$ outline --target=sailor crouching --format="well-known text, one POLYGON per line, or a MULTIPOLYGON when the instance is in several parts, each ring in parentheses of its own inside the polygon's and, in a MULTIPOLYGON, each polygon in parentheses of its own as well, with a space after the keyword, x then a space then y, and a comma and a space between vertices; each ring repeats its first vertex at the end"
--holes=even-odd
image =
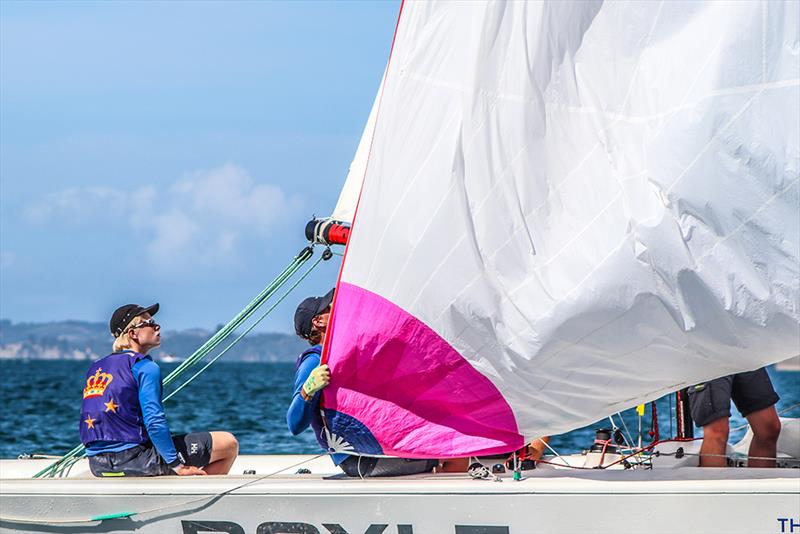
POLYGON ((202 432, 171 436, 162 404, 162 378, 160 368, 147 353, 160 345, 160 326, 152 319, 160 307, 157 303, 146 308, 133 304, 122 306, 115 311, 110 321, 110 329, 114 338, 113 353, 93 363, 87 371, 79 424, 81 439, 85 446, 92 474, 99 477, 120 476, 135 476, 227 474, 238 453, 238 442, 230 432, 202 432))
MULTIPOLYGON (((287 423, 292 434, 296 435, 311 426, 321 447, 327 451, 328 446, 323 435, 324 426, 319 407, 321 391, 330 384, 330 371, 327 365, 321 365, 321 352, 328 326, 334 293, 333 289, 321 297, 310 297, 302 301, 296 310, 294 319, 295 329, 298 336, 308 341, 311 346, 299 356, 296 363, 294 384, 292 401, 287 412, 287 423)), ((428 472, 438 465, 438 460, 366 457, 337 453, 332 453, 332 458, 335 464, 341 468, 346 475, 354 477, 372 477, 408 475, 428 472)))

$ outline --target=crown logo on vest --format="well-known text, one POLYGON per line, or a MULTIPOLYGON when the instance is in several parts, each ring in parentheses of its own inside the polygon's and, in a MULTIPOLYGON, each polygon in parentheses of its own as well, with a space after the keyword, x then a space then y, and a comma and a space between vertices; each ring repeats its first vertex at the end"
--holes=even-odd
POLYGON ((103 395, 106 389, 113 379, 113 376, 109 373, 103 373, 102 368, 98 368, 95 374, 90 376, 86 381, 86 385, 83 391, 83 397, 84 399, 103 395))

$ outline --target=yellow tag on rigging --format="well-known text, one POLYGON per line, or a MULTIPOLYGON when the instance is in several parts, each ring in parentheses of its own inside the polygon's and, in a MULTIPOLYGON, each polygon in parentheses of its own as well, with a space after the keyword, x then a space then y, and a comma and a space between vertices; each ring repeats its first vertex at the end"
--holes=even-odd
POLYGON ((644 416, 645 409, 645 405, 643 404, 641 404, 636 407, 636 411, 640 418, 644 416))

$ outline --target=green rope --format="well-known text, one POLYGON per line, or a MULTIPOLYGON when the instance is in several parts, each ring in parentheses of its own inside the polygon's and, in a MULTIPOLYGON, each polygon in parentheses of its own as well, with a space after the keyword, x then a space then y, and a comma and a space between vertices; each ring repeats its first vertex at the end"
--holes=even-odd
POLYGON ((168 395, 164 400, 168 400, 201 374, 226 353, 231 348, 235 345, 256 326, 284 300, 310 273, 324 258, 320 257, 316 261, 308 270, 300 276, 292 286, 280 296, 276 302, 271 306, 243 332, 224 349, 191 377, 168 395))
POLYGON ((306 261, 313 255, 313 249, 306 247, 300 252, 286 268, 233 319, 217 332, 186 360, 183 362, 164 379, 164 386, 168 385, 175 380, 187 369, 193 366, 201 360, 244 322, 290 278, 299 268, 306 261))
MULTIPOLYGON (((310 246, 303 249, 281 273, 271 282, 240 312, 175 369, 164 379, 163 384, 168 385, 201 361, 250 317, 288 281, 313 254, 313 248, 310 246)), ((320 262, 320 258, 263 314, 246 330, 233 341, 219 354, 188 380, 163 400, 169 399, 200 374, 238 342, 269 314, 320 262)), ((55 462, 34 475, 33 479, 43 476, 53 477, 66 471, 82 458, 85 448, 82 444, 75 447, 55 462)))
POLYGON ((82 454, 85 448, 82 444, 75 447, 55 462, 33 476, 33 478, 37 478, 45 474, 52 477, 66 469, 70 460, 78 455, 82 454))

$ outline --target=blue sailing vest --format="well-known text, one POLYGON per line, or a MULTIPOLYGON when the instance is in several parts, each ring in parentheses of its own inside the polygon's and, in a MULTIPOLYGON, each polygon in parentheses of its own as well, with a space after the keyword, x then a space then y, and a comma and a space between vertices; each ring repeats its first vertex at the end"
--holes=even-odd
POLYGON ((94 441, 143 443, 150 440, 145 427, 139 399, 139 388, 132 371, 134 364, 149 356, 131 351, 114 353, 93 363, 87 372, 79 425, 82 444, 86 445, 94 441))
MULTIPOLYGON (((313 402, 311 424, 312 429, 318 442, 323 449, 327 451, 328 447, 327 442, 323 436, 323 431, 324 425, 320 413, 318 397, 313 402)), ((321 357, 321 347, 318 344, 305 351, 296 359, 295 373, 299 369, 304 360, 313 354, 321 357)))

